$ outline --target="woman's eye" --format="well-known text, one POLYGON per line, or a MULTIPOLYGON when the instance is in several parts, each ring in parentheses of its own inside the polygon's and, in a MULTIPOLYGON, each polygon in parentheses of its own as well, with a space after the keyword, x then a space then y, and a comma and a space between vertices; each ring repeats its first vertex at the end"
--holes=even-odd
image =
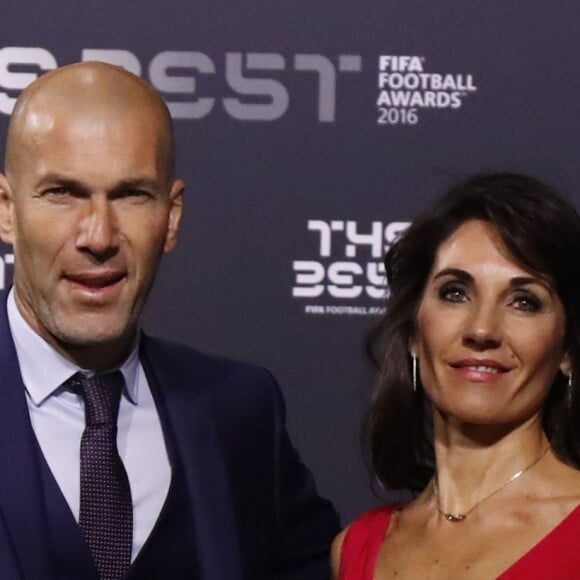
POLYGON ((439 293, 439 298, 446 301, 457 303, 463 302, 467 300, 465 288, 460 285, 454 284, 446 284, 440 288, 439 293))
POLYGON ((542 309, 542 304, 540 300, 534 295, 530 293, 526 292, 519 292, 513 297, 512 305, 519 310, 530 312, 536 312, 542 309))

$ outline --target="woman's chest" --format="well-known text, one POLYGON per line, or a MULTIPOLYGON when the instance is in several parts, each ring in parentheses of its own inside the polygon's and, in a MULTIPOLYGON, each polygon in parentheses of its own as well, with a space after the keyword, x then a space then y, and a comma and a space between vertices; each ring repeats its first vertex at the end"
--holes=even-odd
POLYGON ((485 579, 496 578, 509 569, 532 549, 542 549, 538 544, 546 534, 545 526, 536 525, 531 521, 524 525, 495 527, 490 529, 482 529, 475 524, 469 525, 465 522, 448 524, 448 528, 430 530, 399 527, 391 530, 382 545, 377 558, 374 580, 384 580, 392 578, 399 580, 413 579, 446 580, 450 578, 473 579, 485 579))

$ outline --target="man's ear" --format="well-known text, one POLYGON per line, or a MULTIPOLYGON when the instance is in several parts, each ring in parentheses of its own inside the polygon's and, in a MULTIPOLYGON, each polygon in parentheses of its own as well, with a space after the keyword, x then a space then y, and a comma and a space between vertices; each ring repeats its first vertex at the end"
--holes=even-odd
POLYGON ((12 190, 4 174, 0 174, 0 239, 7 244, 13 244, 15 237, 15 223, 14 212, 13 195, 12 190))
POLYGON ((172 184, 169 195, 170 208, 166 235, 164 247, 164 252, 169 252, 174 249, 177 242, 177 236, 183 211, 183 195, 185 188, 185 184, 183 180, 177 178, 172 184))

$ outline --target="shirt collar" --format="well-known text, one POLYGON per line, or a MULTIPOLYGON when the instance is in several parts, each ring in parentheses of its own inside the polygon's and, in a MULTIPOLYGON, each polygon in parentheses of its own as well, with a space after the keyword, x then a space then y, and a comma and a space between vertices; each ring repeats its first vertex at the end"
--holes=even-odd
MULTIPOLYGON (((23 317, 19 310, 14 297, 14 287, 9 292, 7 303, 7 311, 9 324, 16 350, 19 366, 25 387, 34 404, 39 406, 58 390, 72 375, 79 371, 86 372, 86 369, 81 369, 60 354, 48 343, 33 330, 23 317)), ((118 368, 123 374, 125 381, 124 396, 133 404, 138 405, 138 370, 139 366, 138 347, 139 339, 137 338, 127 358, 118 368)))

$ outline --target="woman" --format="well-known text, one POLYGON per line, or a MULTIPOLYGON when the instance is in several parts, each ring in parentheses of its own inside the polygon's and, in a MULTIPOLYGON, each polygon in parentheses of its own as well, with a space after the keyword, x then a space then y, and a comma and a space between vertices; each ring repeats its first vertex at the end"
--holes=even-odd
POLYGON ((407 505, 384 508, 365 514, 337 537, 333 546, 333 569, 340 580, 487 578, 518 579, 549 578, 580 578, 580 403, 575 378, 580 376, 580 219, 574 209, 545 184, 525 176, 510 174, 479 175, 456 186, 427 214, 415 222, 387 254, 385 261, 390 293, 387 311, 374 337, 375 352, 380 352, 381 375, 367 423, 367 441, 372 469, 380 485, 393 489, 423 489, 419 496, 407 505))

